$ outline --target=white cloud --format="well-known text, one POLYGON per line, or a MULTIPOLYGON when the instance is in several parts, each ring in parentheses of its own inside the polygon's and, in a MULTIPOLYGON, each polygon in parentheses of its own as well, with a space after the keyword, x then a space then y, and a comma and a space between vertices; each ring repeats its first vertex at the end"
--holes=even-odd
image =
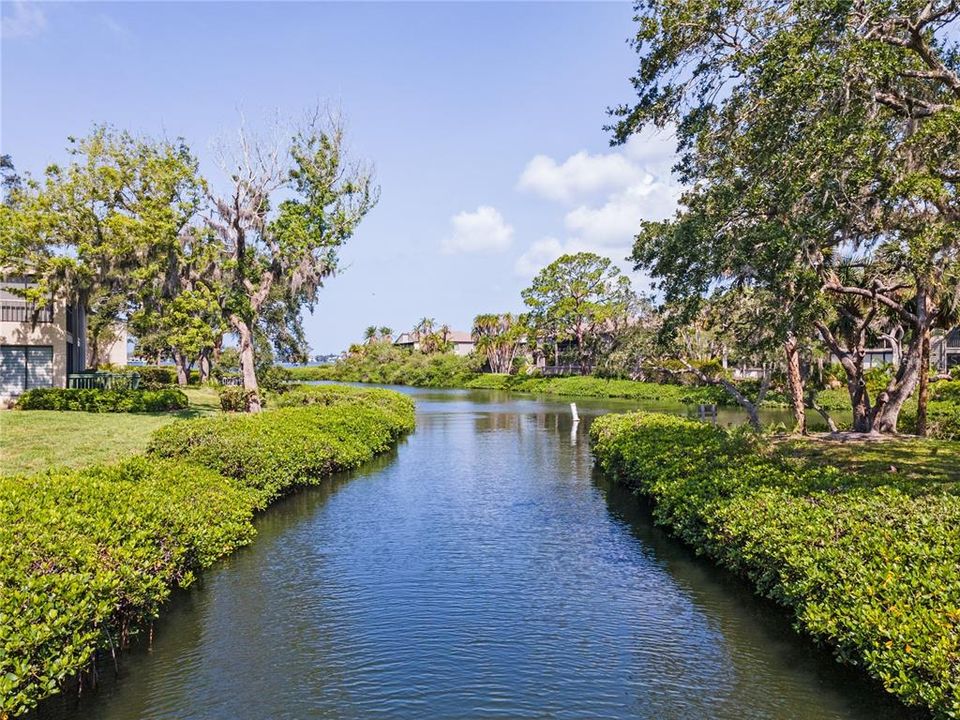
POLYGON ((631 242, 643 221, 663 219, 673 214, 680 194, 680 186, 669 180, 659 180, 648 174, 642 181, 628 187, 622 191, 612 194, 602 206, 596 207, 581 205, 567 213, 564 219, 565 228, 572 234, 599 245, 621 245, 631 242))
POLYGON ((565 253, 564 246, 558 239, 550 237, 546 237, 533 243, 528 250, 519 256, 515 263, 515 270, 517 274, 526 277, 532 277, 541 269, 565 253))
POLYGON ((592 252, 612 259, 625 270, 631 269, 626 260, 642 221, 665 219, 675 211, 682 188, 671 176, 671 167, 675 161, 675 137, 672 132, 645 132, 615 151, 595 155, 579 152, 560 163, 546 156, 538 156, 531 160, 520 179, 519 186, 563 203, 569 208, 563 218, 567 238, 546 237, 534 243, 516 259, 515 270, 521 276, 531 276, 564 253, 592 252))
POLYGON ((591 155, 582 150, 560 163, 545 155, 537 155, 528 163, 521 176, 518 185, 520 189, 532 191, 548 199, 560 201, 567 201, 586 195, 627 185, 638 180, 638 169, 621 154, 605 154, 591 155))
POLYGON ((46 28, 46 16, 37 3, 27 2, 23 0, 14 0, 14 2, 3 4, 5 10, 0 18, 0 35, 4 38, 19 38, 36 36, 46 28))
POLYGON ((513 227, 506 223, 499 211, 489 206, 479 206, 475 212, 461 212, 451 218, 452 234, 443 240, 442 247, 445 254, 499 251, 503 251, 510 246, 514 231, 513 227))
POLYGON ((631 266, 625 260, 630 251, 630 245, 626 244, 618 246, 602 246, 575 237, 566 239, 562 241, 553 237, 544 237, 534 243, 515 260, 514 270, 517 275, 523 277, 533 277, 540 270, 564 254, 573 254, 581 252, 588 252, 610 258, 625 271, 631 266))
POLYGON ((675 134, 665 131, 647 131, 638 136, 634 136, 622 147, 607 153, 590 154, 585 151, 578 152, 561 162, 545 155, 538 155, 529 161, 518 180, 518 188, 533 192, 547 199, 563 202, 571 202, 600 193, 616 192, 644 182, 649 174, 668 176, 674 156, 675 134))

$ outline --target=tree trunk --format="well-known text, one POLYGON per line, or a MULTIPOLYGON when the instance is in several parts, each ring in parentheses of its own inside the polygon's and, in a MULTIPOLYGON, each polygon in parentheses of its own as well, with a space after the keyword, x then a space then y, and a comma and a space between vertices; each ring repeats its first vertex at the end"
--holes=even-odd
POLYGON ((586 367, 587 367, 585 345, 585 333, 577 327, 576 335, 577 341, 578 354, 579 374, 584 376, 586 367))
POLYGON ((759 407, 766 390, 768 383, 767 377, 763 377, 761 384, 756 404, 752 402, 731 383, 723 379, 718 382, 736 401, 747 413, 749 422, 751 426, 755 431, 760 432, 762 428, 761 422, 759 416, 759 407))
POLYGON ((255 368, 253 336, 250 326, 239 316, 233 315, 231 321, 239 337, 239 348, 241 371, 243 386, 248 394, 248 404, 247 411, 252 412, 259 412, 262 408, 255 368))
POLYGON ((204 384, 209 382, 211 373, 211 369, 210 350, 206 349, 201 352, 198 363, 200 384, 204 384))
POLYGON ((759 413, 759 408, 769 386, 769 377, 765 373, 761 381, 756 402, 752 402, 734 385, 723 377, 717 378, 708 377, 703 371, 695 367, 688 360, 680 359, 688 372, 694 375, 703 383, 709 385, 720 385, 747 413, 749 422, 752 428, 759 433, 762 429, 759 413))
MULTIPOLYGON (((876 410, 873 424, 874 432, 883 433, 896 433, 899 415, 904 404, 916 389, 919 383, 925 383, 929 370, 929 336, 933 315, 928 289, 922 285, 918 289, 916 301, 916 319, 911 340, 902 358, 900 369, 888 385, 884 395, 883 402, 876 410)), ((926 410, 926 397, 921 401, 924 414, 926 410)), ((918 404, 918 425, 920 420, 920 407, 918 404)), ((925 396, 927 387, 922 387, 921 391, 925 396)), ((924 416, 924 426, 927 420, 924 416)))
POLYGON ((927 436, 927 414, 928 392, 930 361, 930 333, 929 328, 924 330, 921 346, 921 362, 919 371, 917 409, 916 432, 920 436, 927 436))
POLYGON ((87 347, 87 368, 94 370, 98 369, 100 359, 99 356, 99 333, 95 333, 89 336, 87 347))
POLYGON ((853 418, 852 431, 865 433, 871 431, 871 411, 868 393, 861 369, 858 373, 848 379, 848 390, 851 400, 853 418))
POLYGON ((816 390, 810 390, 808 395, 807 404, 819 414, 827 424, 828 428, 831 433, 838 433, 839 429, 827 410, 819 405, 816 400, 816 390))
POLYGON ((873 416, 863 372, 864 344, 865 346, 864 331, 865 323, 848 338, 847 347, 843 348, 824 323, 818 321, 814 323, 824 343, 841 364, 847 377, 847 387, 851 402, 853 418, 852 428, 853 432, 871 432, 873 416))
POLYGON ((803 381, 800 368, 799 345, 796 337, 790 332, 784 344, 784 349, 786 357, 786 374, 788 387, 790 395, 795 423, 794 431, 802 435, 807 435, 803 381))
POLYGON ((911 342, 902 360, 901 367, 896 376, 881 395, 874 410, 874 416, 872 426, 872 431, 880 434, 896 434, 899 416, 905 402, 917 387, 921 374, 921 347, 923 338, 921 331, 911 342))
POLYGON ((188 386, 190 370, 190 364, 185 354, 176 350, 173 353, 173 358, 175 365, 177 376, 177 382, 180 387, 188 386))

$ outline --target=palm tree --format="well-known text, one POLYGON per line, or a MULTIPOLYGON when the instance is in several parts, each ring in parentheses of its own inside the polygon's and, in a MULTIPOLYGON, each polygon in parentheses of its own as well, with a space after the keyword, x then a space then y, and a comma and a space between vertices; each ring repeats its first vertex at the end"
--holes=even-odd
POLYGON ((377 328, 371 325, 366 328, 364 332, 364 341, 366 344, 370 344, 376 339, 377 335, 377 328))
POLYGON ((436 325, 436 320, 433 318, 423 317, 414 328, 414 332, 420 336, 424 336, 432 334, 436 325))
POLYGON ((393 338, 392 339, 393 331, 391 327, 385 326, 381 326, 379 329, 379 339, 384 342, 392 342, 393 338))

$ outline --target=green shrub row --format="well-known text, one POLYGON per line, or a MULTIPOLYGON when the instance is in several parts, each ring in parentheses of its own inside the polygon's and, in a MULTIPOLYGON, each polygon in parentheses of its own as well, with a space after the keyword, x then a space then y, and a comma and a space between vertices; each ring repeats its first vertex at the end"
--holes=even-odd
POLYGON ((303 366, 297 366, 288 368, 291 380, 298 382, 310 382, 335 380, 334 376, 334 365, 329 365, 303 366))
MULTIPOLYGON (((643 401, 668 402, 692 404, 736 405, 735 400, 719 386, 696 386, 659 383, 618 379, 608 379, 589 376, 547 378, 538 376, 483 374, 467 382, 466 387, 473 389, 492 389, 550 395, 629 399, 643 401)), ((782 399, 773 395, 763 405, 777 407, 783 405, 782 399)))
POLYGON ((385 391, 373 392, 369 398, 364 390, 330 388, 325 392, 331 401, 278 407, 260 414, 228 414, 167 424, 155 432, 148 447, 148 455, 160 458, 178 459, 199 464, 261 491, 264 505, 291 487, 315 483, 331 473, 356 467, 389 448, 398 437, 413 429, 413 402, 405 396, 385 391))
POLYGON ((190 584, 194 572, 253 537, 251 518, 258 494, 199 466, 137 458, 114 466, 0 479, 0 716, 25 712, 91 665, 98 648, 122 647, 135 627, 154 617, 172 589, 190 584))
POLYGON ((16 407, 22 410, 40 410, 81 411, 103 413, 120 413, 159 412, 183 409, 189 407, 189 400, 181 390, 171 388, 156 390, 137 390, 125 389, 121 390, 62 388, 36 388, 25 392, 17 400, 16 407))
POLYGON ((960 406, 960 380, 942 380, 930 384, 929 399, 932 401, 953 403, 960 406))
POLYGON ((369 345, 361 346, 349 355, 332 365, 290 368, 292 380, 299 381, 331 380, 345 382, 357 382, 425 387, 463 387, 466 382, 479 374, 482 359, 474 356, 459 356, 453 353, 437 353, 429 354, 398 347, 388 343, 376 343, 369 345))
POLYGON ((146 389, 159 389, 172 386, 177 384, 177 379, 175 367, 165 366, 147 366, 127 366, 125 369, 130 372, 137 372, 140 376, 140 387, 146 389))
MULTIPOLYGON (((929 402, 927 406, 927 436, 932 438, 946 440, 960 440, 960 401, 952 400, 943 402, 929 402)), ((916 413, 915 402, 901 412, 898 430, 904 433, 916 433, 916 413)))
POLYGON ((602 469, 655 502, 654 517, 698 551, 751 580, 759 593, 793 610, 798 628, 831 645, 841 661, 861 665, 904 703, 928 707, 937 718, 960 718, 960 499, 955 488, 925 487, 913 481, 856 476, 831 467, 815 467, 769 453, 747 436, 684 419, 649 413, 603 416, 590 427, 594 453, 602 469))
POLYGON ((24 476, 0 477, 0 717, 24 713, 93 666, 97 653, 123 647, 132 633, 155 618, 173 588, 188 586, 198 571, 254 537, 252 515, 285 490, 317 482, 333 471, 353 468, 390 447, 394 440, 414 426, 412 401, 394 393, 330 387, 297 405, 254 414, 178 421, 156 432, 147 455, 109 466, 24 476))

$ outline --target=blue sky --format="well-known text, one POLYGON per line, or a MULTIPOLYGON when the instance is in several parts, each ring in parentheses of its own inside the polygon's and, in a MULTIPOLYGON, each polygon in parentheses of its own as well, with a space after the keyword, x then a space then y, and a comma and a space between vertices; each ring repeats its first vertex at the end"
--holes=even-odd
POLYGON ((628 3, 340 3, 26 3, 3 1, 0 151, 11 154, 18 168, 39 174, 49 162, 64 160, 67 135, 82 135, 101 121, 145 135, 184 136, 200 157, 205 174, 217 181, 210 145, 239 124, 241 110, 247 118, 299 114, 321 100, 340 106, 346 118, 353 155, 373 162, 383 198, 342 253, 342 272, 326 284, 314 315, 305 317, 309 340, 316 353, 342 350, 372 324, 407 330, 423 315, 467 331, 476 313, 521 310, 520 291, 539 268, 566 250, 589 249, 622 261, 640 218, 661 218, 672 211, 678 189, 669 176, 674 142, 664 133, 648 135, 618 149, 608 148, 605 107, 632 99, 629 80, 637 61, 626 41, 634 30, 628 3))

